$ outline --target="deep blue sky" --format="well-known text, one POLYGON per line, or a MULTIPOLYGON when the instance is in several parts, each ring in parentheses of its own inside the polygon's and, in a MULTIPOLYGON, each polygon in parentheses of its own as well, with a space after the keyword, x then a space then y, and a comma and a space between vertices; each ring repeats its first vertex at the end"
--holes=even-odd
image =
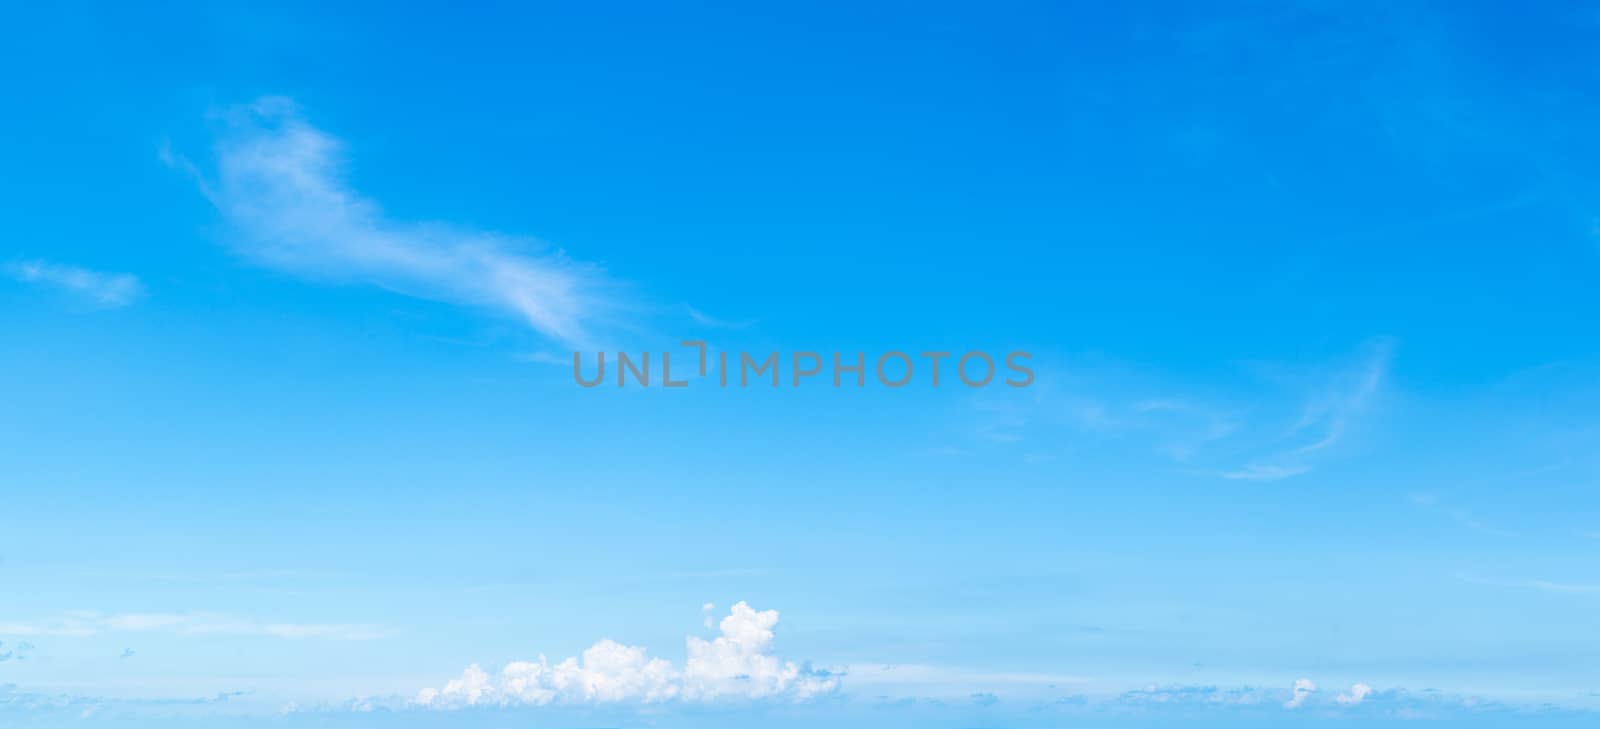
POLYGON ((354 700, 391 710, 375 726, 455 721, 407 704, 446 683, 477 663, 491 682, 467 714, 482 726, 763 722, 1028 726, 1090 719, 1128 725, 1181 713, 1212 720, 1481 714, 1480 721, 1582 721, 1597 707, 1600 353, 1594 333, 1600 261, 1599 8, 1575 2, 1514 9, 1489 3, 953 4, 395 6, 42 4, 4 10, 0 60, 11 70, 0 128, 0 542, 0 711, 49 727, 82 713, 148 720, 264 716, 295 705, 290 722, 344 722, 354 700), (1031 351, 1032 387, 782 388, 580 389, 566 364, 573 350, 674 351, 689 337, 732 352, 1031 351), (547 704, 506 690, 506 664, 576 656, 603 637, 670 661, 672 698, 644 701, 638 673, 612 702, 561 692, 547 704), (773 644, 740 643, 721 621, 738 601, 781 613, 773 644), (728 631, 729 673, 698 674, 684 638, 728 631), (708 699, 693 676, 732 681, 708 699))

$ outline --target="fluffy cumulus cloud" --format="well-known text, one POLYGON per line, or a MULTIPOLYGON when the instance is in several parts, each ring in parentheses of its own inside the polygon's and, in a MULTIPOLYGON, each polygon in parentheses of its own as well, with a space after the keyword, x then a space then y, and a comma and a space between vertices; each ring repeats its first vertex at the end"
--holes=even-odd
POLYGON ((609 640, 601 640, 583 652, 581 658, 572 658, 553 664, 542 656, 537 662, 521 661, 507 664, 497 676, 492 676, 477 665, 469 666, 461 677, 450 681, 441 689, 425 689, 418 695, 417 704, 442 707, 485 704, 521 704, 544 705, 556 702, 607 703, 634 700, 651 703, 669 700, 680 695, 681 689, 677 673, 668 661, 647 657, 645 648, 628 646, 609 640))
POLYGON ((308 123, 292 100, 270 97, 224 113, 225 130, 216 144, 216 179, 210 179, 192 165, 169 154, 168 161, 187 168, 200 180, 203 190, 237 232, 236 247, 251 260, 296 275, 319 280, 365 282, 411 296, 472 306, 516 317, 544 335, 571 345, 586 341, 586 325, 598 305, 595 268, 574 263, 558 252, 543 250, 532 241, 436 223, 408 222, 386 215, 377 203, 345 183, 341 141, 308 123))
POLYGON ((416 704, 439 709, 483 705, 546 705, 553 704, 698 702, 763 699, 804 701, 839 689, 838 676, 781 660, 773 654, 774 630, 779 616, 776 610, 757 611, 741 601, 719 622, 719 636, 709 640, 691 636, 687 640, 687 658, 681 669, 665 659, 650 657, 645 649, 602 639, 578 656, 553 663, 542 656, 536 661, 512 662, 493 675, 475 664, 441 688, 426 688, 417 695, 416 704))
POLYGON ((1290 699, 1283 704, 1287 708, 1297 708, 1304 704, 1311 695, 1317 691, 1315 683, 1309 679, 1301 678, 1294 682, 1290 699))
POLYGON ((1341 694, 1335 697, 1335 702, 1342 705, 1353 706, 1361 703, 1374 691, 1371 687, 1365 684, 1357 683, 1353 685, 1348 693, 1341 694))

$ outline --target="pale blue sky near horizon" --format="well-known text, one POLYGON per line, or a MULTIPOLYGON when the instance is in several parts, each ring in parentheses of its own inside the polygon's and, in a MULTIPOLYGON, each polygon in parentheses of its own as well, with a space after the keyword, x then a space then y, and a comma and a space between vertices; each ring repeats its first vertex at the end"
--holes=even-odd
POLYGON ((1600 241, 1598 7, 1420 3, 1159 3, 1115 9, 1086 3, 595 6, 581 3, 323 7, 309 3, 17 5, 6 9, 0 57, 14 71, 0 126, 0 508, 0 715, 28 726, 237 721, 299 726, 1148 725, 1152 722, 1475 720, 1486 726, 1581 725, 1599 711, 1600 349, 1594 332, 1600 241), (565 362, 574 349, 674 352, 685 338, 735 352, 1031 351, 1032 387, 868 387, 689 388, 578 388, 565 362), (558 665, 605 639, 649 649, 646 658, 558 665), (505 669, 543 656, 557 669, 521 685, 505 669))

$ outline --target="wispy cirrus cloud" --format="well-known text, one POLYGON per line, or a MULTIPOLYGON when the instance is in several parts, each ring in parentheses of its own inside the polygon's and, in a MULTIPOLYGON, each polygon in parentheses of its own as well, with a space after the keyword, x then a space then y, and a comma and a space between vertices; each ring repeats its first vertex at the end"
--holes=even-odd
POLYGON ((607 304, 600 293, 603 281, 597 267, 576 262, 529 239, 435 223, 400 220, 385 214, 379 204, 346 183, 343 168, 344 143, 308 122, 292 99, 269 97, 220 113, 223 129, 215 144, 215 177, 168 152, 165 159, 194 173, 203 191, 237 233, 235 248, 252 262, 319 281, 368 283, 414 297, 465 305, 514 316, 545 336, 566 344, 581 345, 590 335, 590 324, 607 304))
POLYGON ((77 724, 113 715, 111 721, 118 724, 128 721, 130 715, 160 715, 167 723, 178 717, 192 718, 206 715, 219 704, 234 702, 249 695, 244 691, 222 691, 208 696, 145 698, 103 696, 75 693, 43 693, 24 690, 14 685, 0 685, 0 723, 19 717, 23 725, 56 719, 77 724))
POLYGON ((1383 339, 1370 343, 1365 358, 1357 365, 1334 376, 1322 391, 1316 394, 1306 405, 1300 418, 1289 430, 1290 437, 1311 434, 1311 439, 1293 449, 1296 454, 1312 453, 1333 446, 1343 438, 1352 419, 1363 411, 1378 391, 1379 387, 1387 373, 1393 350, 1393 341, 1383 339))
POLYGON ((740 321, 726 320, 710 316, 691 306, 686 306, 685 308, 689 316, 694 322, 702 327, 720 329, 744 329, 754 325, 755 321, 740 321))
POLYGON ((129 613, 111 614, 86 611, 72 611, 60 616, 41 620, 0 622, 0 635, 15 636, 44 636, 85 637, 118 632, 159 632, 189 635, 250 635, 300 639, 367 640, 383 637, 386 633, 382 628, 372 625, 274 622, 213 613, 129 613))
POLYGON ((1068 436, 1067 450, 1092 441, 1100 451, 1121 446, 1155 454, 1196 474, 1241 481, 1276 481, 1306 474, 1335 457, 1339 444, 1356 432, 1380 405, 1394 347, 1392 340, 1380 338, 1363 343, 1358 354, 1330 362, 1288 364, 1239 363, 1249 378, 1238 383, 1219 378, 1197 380, 1092 354, 1053 360, 1051 378, 1025 393, 985 393, 974 398, 964 419, 970 435, 1001 445, 1030 441, 1030 449, 1068 436))
POLYGON ((1010 697, 1033 697, 1041 691, 1092 683, 1092 679, 1082 675, 1048 672, 998 671, 925 664, 850 664, 845 670, 853 690, 880 695, 913 696, 929 699, 947 700, 955 697, 968 696, 977 691, 1006 695, 1010 697))
POLYGON ((1394 347, 1392 339, 1378 339, 1367 344, 1363 355, 1355 364, 1335 371, 1312 389, 1296 420, 1274 441, 1274 445, 1242 467, 1223 471, 1217 474, 1226 479, 1267 481, 1285 479, 1312 471, 1314 459, 1343 440, 1358 417, 1371 407, 1388 373, 1394 347))
POLYGON ((1227 471, 1220 474, 1223 478, 1234 480, 1243 480, 1266 481, 1277 480, 1291 477, 1305 473, 1310 470, 1310 466, 1298 465, 1293 466, 1256 464, 1252 463, 1233 471, 1227 471))
POLYGON ((1491 579, 1465 572, 1455 574, 1457 579, 1474 584, 1496 587, 1513 588, 1522 588, 1554 593, 1580 595, 1600 595, 1600 584, 1589 584, 1551 581, 1544 579, 1491 579))
POLYGON ((1442 514, 1461 526, 1471 530, 1499 537, 1515 537, 1518 533, 1497 527, 1483 521, 1464 509, 1448 504, 1443 496, 1434 492, 1417 492, 1409 496, 1411 502, 1421 508, 1442 514))
POLYGON ((126 306, 136 301, 144 293, 144 287, 138 278, 132 274, 100 272, 76 266, 40 260, 28 260, 13 263, 4 267, 4 272, 13 279, 26 283, 53 288, 106 308, 116 308, 126 306))

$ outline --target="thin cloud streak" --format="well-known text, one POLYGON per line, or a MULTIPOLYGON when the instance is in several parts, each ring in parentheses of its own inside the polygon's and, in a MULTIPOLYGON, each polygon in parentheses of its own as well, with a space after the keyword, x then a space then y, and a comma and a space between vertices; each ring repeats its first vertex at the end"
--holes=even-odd
POLYGON ((133 303, 143 294, 144 288, 139 279, 131 274, 99 272, 75 266, 39 260, 15 262, 5 267, 6 274, 17 281, 54 288, 107 308, 120 308, 133 303))
POLYGON ((1309 466, 1284 466, 1249 464, 1238 470, 1220 473, 1223 478, 1233 480, 1272 481, 1291 477, 1306 473, 1311 470, 1309 466))
POLYGON ((1351 419, 1364 408, 1376 393, 1387 372, 1393 348, 1392 341, 1382 340, 1373 345, 1371 354, 1363 365, 1338 377, 1325 394, 1308 403, 1300 419, 1290 430, 1290 435, 1320 427, 1322 435, 1317 440, 1294 449, 1297 454, 1311 453, 1334 445, 1342 438, 1351 419))
POLYGON ((850 664, 843 669, 853 687, 867 691, 941 698, 969 695, 974 690, 1013 691, 1091 684, 1093 680, 1086 676, 1069 674, 1007 671, 990 671, 959 667, 923 664, 850 664))
POLYGON ((1529 589, 1562 594, 1587 595, 1600 595, 1600 584, 1586 584, 1558 582, 1540 579, 1506 580, 1491 579, 1479 577, 1470 573, 1457 573, 1457 579, 1473 584, 1496 587, 1529 589))
POLYGON ((755 321, 731 321, 719 319, 705 314, 691 306, 685 306, 686 310, 692 320, 701 327, 723 329, 744 329, 754 325, 755 321))
POLYGON ((1411 502, 1421 508, 1443 514, 1459 525, 1471 530, 1498 537, 1513 537, 1518 536, 1517 532, 1498 528, 1480 520, 1465 510, 1444 504, 1441 496, 1433 493, 1412 493, 1410 497, 1411 502))
POLYGON ((207 181, 191 163, 165 151, 162 156, 172 165, 196 175, 200 188, 238 233, 235 245, 240 254, 261 265, 318 281, 370 283, 408 296, 476 307, 516 317, 545 336, 568 345, 581 346, 590 338, 589 324, 607 304, 600 295, 601 277, 596 267, 574 262, 558 250, 540 250, 535 241, 439 224, 401 221, 388 217, 374 201, 348 186, 343 178, 343 143, 306 121, 292 99, 268 97, 220 114, 225 127, 216 144, 216 179, 207 181))
POLYGON ((17 636, 88 637, 107 633, 130 632, 156 632, 186 635, 250 635, 294 639, 368 640, 384 637, 387 631, 372 625, 269 622, 220 614, 202 613, 137 613, 107 614, 84 611, 77 611, 47 620, 17 622, 0 622, 0 635, 17 636))
POLYGON ((1379 339, 1368 345, 1368 354, 1360 364, 1334 375, 1319 393, 1308 399, 1299 417, 1281 436, 1275 454, 1256 459, 1242 468, 1219 473, 1222 478, 1250 480, 1275 480, 1303 474, 1312 470, 1311 460, 1337 444, 1345 437, 1356 418, 1367 410, 1380 391, 1389 369, 1394 343, 1388 339, 1379 339))

